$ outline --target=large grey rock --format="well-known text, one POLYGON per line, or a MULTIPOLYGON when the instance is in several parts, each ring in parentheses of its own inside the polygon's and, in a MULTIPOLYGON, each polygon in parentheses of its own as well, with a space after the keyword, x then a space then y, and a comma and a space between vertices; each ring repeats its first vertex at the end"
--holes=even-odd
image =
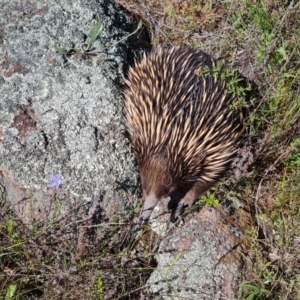
MULTIPOLYGON (((123 98, 121 94, 122 77, 127 63, 140 55, 144 44, 141 35, 136 34, 121 43, 115 43, 133 32, 136 28, 119 6, 109 0, 73 1, 44 1, 24 2, 8 0, 1 0, 0 18, 3 26, 0 36, 0 164, 0 183, 6 188, 8 201, 13 204, 22 203, 24 209, 19 209, 19 213, 26 217, 26 209, 30 204, 37 217, 48 204, 53 194, 47 191, 51 174, 60 174, 65 182, 59 190, 59 197, 65 201, 90 201, 94 207, 100 203, 108 215, 120 210, 125 211, 127 205, 133 205, 136 199, 137 175, 134 159, 128 141, 125 137, 122 114, 123 98), (80 48, 83 43, 87 43, 98 20, 102 21, 103 28, 92 48, 96 56, 74 53, 68 57, 55 52, 55 46, 66 49, 73 47, 80 48)), ((65 203, 59 207, 63 215, 65 203)))

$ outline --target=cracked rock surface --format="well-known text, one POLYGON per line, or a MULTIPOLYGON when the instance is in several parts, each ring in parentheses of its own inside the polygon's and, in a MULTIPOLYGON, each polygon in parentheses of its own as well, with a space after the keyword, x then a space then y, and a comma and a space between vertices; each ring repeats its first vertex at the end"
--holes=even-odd
POLYGON ((240 279, 240 275, 239 267, 241 263, 238 246, 241 241, 242 235, 238 228, 239 220, 234 216, 224 215, 224 208, 217 210, 209 208, 203 208, 200 212, 188 217, 185 224, 180 228, 173 228, 163 240, 160 244, 158 252, 156 257, 158 265, 148 280, 147 284, 149 293, 157 299, 191 299, 212 300, 235 299, 237 288, 237 283, 240 279))

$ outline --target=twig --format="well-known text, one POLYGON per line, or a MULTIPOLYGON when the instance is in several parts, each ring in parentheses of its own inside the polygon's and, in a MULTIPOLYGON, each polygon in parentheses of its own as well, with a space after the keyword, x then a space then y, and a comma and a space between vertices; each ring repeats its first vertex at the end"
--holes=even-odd
POLYGON ((159 25, 158 22, 155 21, 152 16, 147 6, 144 5, 142 6, 145 11, 148 18, 151 19, 151 22, 156 29, 157 26, 157 28, 170 44, 170 45, 174 46, 173 44, 166 35, 159 25))

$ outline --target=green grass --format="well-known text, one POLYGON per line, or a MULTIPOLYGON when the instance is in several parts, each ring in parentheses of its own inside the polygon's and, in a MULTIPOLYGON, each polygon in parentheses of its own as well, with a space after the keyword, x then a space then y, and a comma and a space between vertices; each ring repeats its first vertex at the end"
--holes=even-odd
POLYGON ((219 201, 216 197, 214 193, 212 193, 208 196, 205 196, 201 197, 200 202, 200 204, 205 205, 207 205, 213 208, 218 208, 220 206, 220 202, 219 201))

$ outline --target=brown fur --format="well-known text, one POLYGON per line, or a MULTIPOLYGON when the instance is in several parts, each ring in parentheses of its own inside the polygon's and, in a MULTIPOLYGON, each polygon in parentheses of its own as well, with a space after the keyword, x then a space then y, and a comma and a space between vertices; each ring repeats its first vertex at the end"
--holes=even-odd
POLYGON ((168 169, 168 165, 165 158, 159 155, 155 155, 144 164, 140 164, 140 175, 142 183, 143 190, 145 195, 153 193, 159 197, 168 196, 169 191, 173 189, 171 188, 176 185, 176 184, 168 169))

